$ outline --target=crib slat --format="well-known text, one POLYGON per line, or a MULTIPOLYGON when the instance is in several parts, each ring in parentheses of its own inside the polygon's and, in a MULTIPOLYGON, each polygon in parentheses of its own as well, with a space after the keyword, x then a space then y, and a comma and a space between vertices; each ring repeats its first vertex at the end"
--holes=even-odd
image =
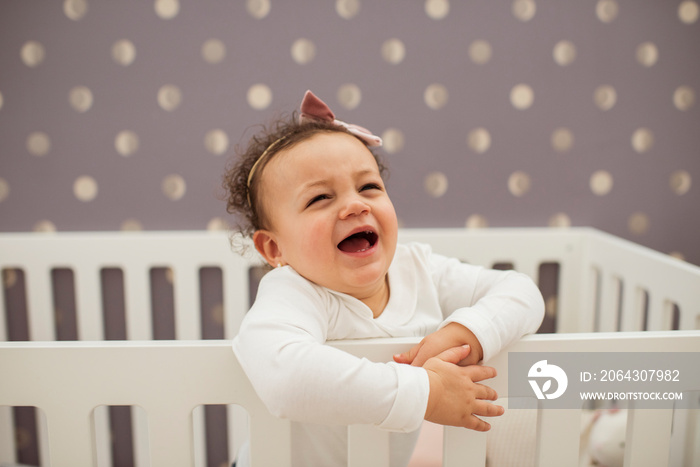
POLYGON ((75 278, 76 306, 78 333, 79 340, 104 340, 104 330, 103 317, 100 296, 101 286, 99 278, 99 271, 92 267, 84 266, 74 269, 75 278))
POLYGON ((222 279, 224 284, 223 291, 223 298, 225 310, 225 315, 224 322, 226 338, 233 338, 239 331, 242 320, 250 305, 249 289, 250 289, 249 269, 255 262, 236 257, 235 260, 226 263, 222 268, 222 279), (237 287, 230 287, 229 284, 241 284, 237 287))
POLYGON ((654 293, 649 297, 647 330, 671 330, 672 326, 672 303, 657 293, 654 293))
POLYGON ((200 295, 198 271, 193 264, 180 264, 174 268, 174 279, 175 285, 174 289, 175 299, 174 307, 175 311, 175 331, 177 339, 201 339, 201 318, 198 312, 200 309, 200 295))
POLYGON ((251 467, 264 467, 268 466, 283 467, 291 467, 291 423, 287 420, 280 420, 268 414, 259 412, 256 417, 251 417, 250 430, 250 445, 251 467))
POLYGON ((153 336, 151 317, 151 308, 148 284, 150 283, 146 267, 138 267, 134 266, 124 271, 126 330, 127 339, 132 340, 151 340, 153 336))
POLYGON ((600 307, 598 313, 598 329, 595 331, 604 332, 613 332, 617 331, 619 325, 618 321, 618 309, 621 297, 620 281, 615 277, 601 271, 600 286, 600 307))
POLYGON ((486 433, 480 433, 457 427, 444 427, 443 450, 443 467, 486 466, 486 433))
POLYGON ((47 267, 37 266, 39 267, 29 267, 25 270, 26 274, 26 294, 29 331, 30 339, 38 341, 50 341, 55 340, 55 319, 52 301, 53 294, 52 291, 50 271, 47 267))
POLYGON ((642 331, 644 291, 631 280, 627 280, 623 285, 622 312, 622 316, 621 331, 642 331))
POLYGON ((667 465, 669 461, 671 440, 670 436, 673 417, 673 407, 665 409, 629 410, 627 434, 625 446, 624 467, 629 467, 643 465, 656 466, 667 465), (652 439, 656 441, 653 445, 648 441, 652 439))
POLYGON ((228 442, 229 456, 233 458, 238 452, 242 445, 249 440, 248 432, 249 418, 248 413, 240 406, 233 405, 227 407, 227 425, 229 433, 228 442))
POLYGON ((171 403, 163 407, 156 408, 152 407, 147 407, 151 460, 150 465, 154 466, 191 467, 194 462, 194 456, 192 426, 192 419, 188 410, 175 406, 171 403), (178 445, 177 450, 171 448, 178 445))
POLYGON ((564 409, 545 409, 540 411, 538 418, 538 430, 536 454, 536 466, 541 467, 557 467, 578 465, 579 457, 580 433, 580 424, 581 414, 580 410, 564 409))
POLYGON ((12 415, 12 407, 0 407, 0 453, 3 453, 2 460, 12 463, 17 461, 15 454, 14 443, 14 418, 12 415))
MULTIPOLYGON (((95 463, 95 457, 92 444, 91 407, 79 407, 75 405, 63 405, 59 399, 50 407, 44 407, 48 436, 50 442, 48 448, 50 453, 51 465, 59 466, 92 467, 95 463), (60 424, 54 424, 52 420, 60 420, 60 424)), ((49 465, 44 463, 46 460, 42 459, 42 465, 49 465)))
POLYGON ((557 304, 556 332, 594 332, 595 302, 593 298, 597 287, 595 270, 583 271, 578 263, 572 264, 573 260, 559 262, 559 276, 557 286, 558 295, 557 304), (583 287, 570 287, 570 284, 577 284, 583 282, 583 287), (581 308, 585 309, 585 313, 576 313, 581 308))
POLYGON ((389 432, 381 430, 369 425, 353 425, 348 428, 348 467, 389 467, 390 458, 389 449, 389 432))

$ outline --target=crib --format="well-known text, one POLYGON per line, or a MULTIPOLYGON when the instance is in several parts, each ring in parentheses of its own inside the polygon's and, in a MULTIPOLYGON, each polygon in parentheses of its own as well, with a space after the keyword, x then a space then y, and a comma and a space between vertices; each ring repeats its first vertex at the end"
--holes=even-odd
MULTIPOLYGON (((90 233, 0 234, 0 268, 4 274, 0 297, 0 465, 17 463, 20 437, 16 435, 17 407, 34 407, 39 466, 113 466, 115 455, 111 429, 112 407, 129 407, 133 466, 212 465, 208 407, 217 407, 224 418, 226 463, 230 463, 241 444, 250 439, 252 461, 259 466, 289 466, 290 422, 273 418, 259 401, 229 347, 255 292, 255 285, 262 272, 256 256, 242 257, 231 251, 228 234, 212 232, 90 233), (202 311, 213 295, 221 330, 212 334, 202 311), (170 304, 171 323, 166 325, 153 313, 162 294, 170 304), (115 334, 112 304, 121 302, 121 334, 115 334), (73 312, 55 313, 68 302, 73 312)), ((591 228, 555 229, 401 230, 399 240, 430 243, 435 251, 489 267, 512 268, 528 274, 540 285, 548 305, 543 333, 527 337, 488 362, 500 375, 491 382, 507 407, 509 352, 547 352, 619 351, 700 352, 700 268, 591 228)), ((688 387, 695 404, 688 410, 629 410, 624 465, 700 465, 699 387, 688 387)), ((537 410, 534 466, 579 465, 580 410, 537 410)), ((443 436, 443 466, 485 465, 488 435, 446 426, 443 436)), ((348 427, 349 466, 383 466, 388 465, 388 433, 366 426, 348 427)), ((413 338, 328 343, 359 356, 382 362, 418 342, 413 338)))

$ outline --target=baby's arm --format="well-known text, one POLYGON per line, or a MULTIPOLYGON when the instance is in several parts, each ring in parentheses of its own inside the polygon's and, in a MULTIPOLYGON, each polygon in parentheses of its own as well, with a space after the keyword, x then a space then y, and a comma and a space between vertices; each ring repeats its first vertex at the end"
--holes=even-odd
POLYGON ((504 413, 503 407, 488 402, 497 399, 496 391, 478 382, 482 380, 495 377, 496 369, 489 367, 473 365, 465 367, 456 364, 466 359, 470 351, 468 346, 449 348, 436 356, 427 360, 423 366, 428 374, 430 385, 429 398, 425 416, 425 420, 444 425, 459 426, 478 431, 487 431, 491 428, 490 424, 482 420, 478 416, 486 417, 499 416, 504 413))
POLYGON ((536 284, 527 275, 511 271, 491 270, 463 263, 455 259, 433 254, 430 258, 433 280, 437 288, 445 320, 437 331, 429 335, 413 349, 397 358, 397 362, 419 365, 448 348, 469 343, 474 354, 459 364, 474 364, 482 360, 487 361, 503 349, 527 334, 536 332, 544 316, 544 300, 536 284))

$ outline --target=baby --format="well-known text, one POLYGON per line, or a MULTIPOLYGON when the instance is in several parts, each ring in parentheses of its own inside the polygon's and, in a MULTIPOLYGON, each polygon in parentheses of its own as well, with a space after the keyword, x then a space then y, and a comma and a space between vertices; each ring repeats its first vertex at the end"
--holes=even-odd
MULTIPOLYGON (((397 245, 397 217, 383 181, 384 165, 371 149, 381 145, 381 139, 364 128, 336 120, 332 111, 311 92, 306 92, 299 117, 283 121, 252 140, 238 162, 225 173, 229 212, 244 218, 243 234, 251 236, 256 249, 273 269, 261 280, 257 297, 233 343, 233 350, 260 397, 273 414, 293 420, 293 466, 344 466, 347 462, 347 424, 371 424, 397 433, 391 437, 391 466, 407 465, 422 420, 485 431, 491 426, 480 418, 502 415, 503 408, 492 403, 498 397, 493 389, 479 382, 496 376, 493 368, 474 364, 488 359, 522 336, 536 331, 543 317, 544 303, 538 288, 527 276, 511 271, 489 270, 432 253, 426 244, 397 245), (427 335, 416 347, 386 363, 372 363, 323 344, 329 340, 427 335)), ((238 457, 238 467, 249 464, 245 448, 238 457)))

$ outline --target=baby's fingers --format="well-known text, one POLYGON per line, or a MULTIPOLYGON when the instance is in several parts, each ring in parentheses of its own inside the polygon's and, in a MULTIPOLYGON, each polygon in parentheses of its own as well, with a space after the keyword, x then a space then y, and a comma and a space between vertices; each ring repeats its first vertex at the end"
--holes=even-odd
POLYGON ((471 380, 475 382, 480 381, 487 379, 494 378, 497 374, 495 368, 490 367, 486 366, 476 365, 472 365, 464 368, 468 372, 471 380))
POLYGON ((423 340, 417 344, 410 349, 406 352, 399 354, 394 354, 393 358, 395 362, 403 364, 413 364, 416 357, 419 352, 423 346, 425 340, 423 340))
POLYGON ((477 388, 476 393, 476 399, 481 400, 494 401, 498 399, 497 392, 492 388, 488 386, 481 384, 476 384, 477 388))
POLYGON ((474 412, 470 417, 466 424, 466 428, 482 432, 488 431, 491 429, 491 425, 487 422, 477 417, 477 416, 486 417, 494 417, 503 415, 505 411, 503 407, 487 402, 480 402, 476 404, 474 412))
POLYGON ((473 414, 475 415, 487 417, 493 417, 500 416, 504 414, 505 410, 502 406, 497 405, 490 402, 482 401, 477 401, 474 405, 474 409, 473 414))

